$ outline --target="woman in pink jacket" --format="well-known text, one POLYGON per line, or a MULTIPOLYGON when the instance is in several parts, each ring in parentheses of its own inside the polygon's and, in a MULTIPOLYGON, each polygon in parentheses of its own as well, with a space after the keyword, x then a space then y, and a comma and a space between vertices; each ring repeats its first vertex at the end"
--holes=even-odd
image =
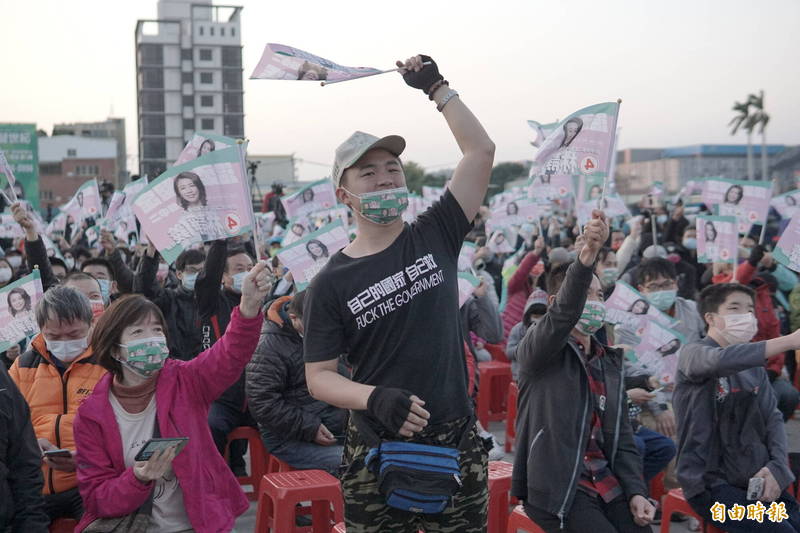
POLYGON ((224 532, 233 529, 235 518, 248 508, 248 503, 237 482, 213 443, 207 420, 210 403, 238 379, 256 348, 263 319, 259 309, 271 285, 269 272, 261 262, 251 270, 244 281, 240 306, 233 311, 226 334, 209 349, 190 361, 167 359, 166 328, 163 316, 156 305, 139 295, 126 296, 114 303, 99 320, 92 335, 91 344, 100 364, 109 370, 79 409, 74 424, 78 484, 86 512, 75 531, 81 531, 96 519, 126 516, 149 507, 153 529, 160 531, 224 532), (148 461, 134 461, 136 454, 157 430, 160 437, 188 437, 187 446, 177 453, 174 447, 156 453, 148 461))

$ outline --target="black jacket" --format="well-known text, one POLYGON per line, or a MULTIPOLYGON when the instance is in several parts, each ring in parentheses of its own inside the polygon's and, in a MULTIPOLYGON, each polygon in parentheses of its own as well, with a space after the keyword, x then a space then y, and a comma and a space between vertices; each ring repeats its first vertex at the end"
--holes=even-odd
POLYGON ((52 270, 51 264, 47 255, 46 247, 40 235, 36 241, 28 241, 27 238, 24 240, 25 252, 27 258, 27 262, 31 271, 36 267, 38 267, 43 288, 43 291, 47 291, 51 287, 59 283, 52 270))
POLYGON ((194 291, 190 291, 181 286, 176 289, 164 288, 157 282, 156 277, 158 266, 157 258, 145 255, 139 264, 133 284, 134 292, 142 294, 153 302, 160 308, 166 319, 168 330, 168 344, 171 357, 183 360, 191 360, 203 350, 200 321, 195 299, 194 291))
MULTIPOLYGON (((590 434, 592 403, 587 374, 578 347, 569 335, 582 314, 592 277, 592 269, 575 260, 568 270, 555 302, 536 326, 529 328, 517 350, 517 358, 520 363, 517 429, 517 455, 515 459, 512 482, 512 493, 529 504, 564 519, 571 507, 583 467, 583 458, 590 434)), ((606 347, 602 360, 604 379, 608 400, 602 417, 603 451, 628 500, 636 494, 646 496, 647 490, 642 477, 642 466, 633 437, 627 410, 622 351, 606 347)))
POLYGON ((289 297, 277 299, 270 307, 258 346, 251 361, 246 367, 246 388, 249 408, 261 431, 263 440, 272 449, 289 441, 313 442, 320 424, 324 424, 335 435, 343 435, 346 411, 314 399, 308 391, 305 375, 302 339, 292 326, 283 308, 288 303, 289 297))
POLYGON ((4 365, 0 365, 0 532, 39 533, 48 531, 49 519, 44 510, 44 503, 42 495, 43 481, 41 466, 41 455, 33 429, 28 405, 7 372, 4 365))

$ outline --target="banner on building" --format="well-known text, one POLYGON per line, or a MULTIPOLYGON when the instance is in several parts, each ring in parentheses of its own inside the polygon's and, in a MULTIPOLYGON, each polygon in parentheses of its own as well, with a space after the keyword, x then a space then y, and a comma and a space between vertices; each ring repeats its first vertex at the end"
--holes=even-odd
MULTIPOLYGON (((40 208, 38 158, 38 140, 35 124, 21 124, 5 123, 0 125, 0 149, 5 155, 8 166, 16 181, 14 186, 19 200, 28 200, 37 210, 40 208)), ((0 179, 0 188, 6 191, 9 187, 8 177, 1 169, 0 172, 5 175, 0 179)))

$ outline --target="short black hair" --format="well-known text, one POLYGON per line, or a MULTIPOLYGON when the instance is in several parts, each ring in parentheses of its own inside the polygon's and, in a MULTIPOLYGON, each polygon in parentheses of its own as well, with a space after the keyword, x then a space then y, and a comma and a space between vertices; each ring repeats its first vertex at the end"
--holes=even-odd
POLYGON ((674 263, 664 258, 654 257, 640 261, 637 271, 637 285, 643 285, 649 280, 653 280, 662 277, 673 280, 677 280, 677 274, 674 263))
POLYGON ((288 312, 297 316, 298 317, 303 317, 303 312, 304 302, 306 291, 301 291, 294 295, 290 303, 288 308, 288 312))
POLYGON ((105 268, 109 271, 110 281, 114 281, 115 277, 114 270, 109 260, 101 257, 87 259, 81 265, 81 272, 83 272, 87 266, 100 266, 105 268))
POLYGON ((71 270, 67 267, 65 262, 59 258, 57 257, 50 257, 49 259, 51 266, 59 266, 65 269, 65 270, 68 274, 71 270))
POLYGON ((234 246, 228 248, 226 254, 226 260, 224 270, 226 273, 228 268, 227 263, 228 259, 237 255, 244 254, 248 255, 254 262, 256 262, 244 246, 234 246))
POLYGON ((547 291, 549 295, 553 295, 557 294, 566 276, 567 271, 572 262, 568 262, 557 266, 557 267, 551 270, 547 277, 547 291))
POLYGON ((91 252, 86 247, 80 246, 76 246, 72 251, 73 257, 77 258, 82 256, 91 258, 92 256, 91 252))
POLYGON ((605 246, 603 247, 602 247, 598 253, 597 262, 600 263, 604 262, 608 256, 613 250, 609 247, 605 246))
POLYGON ((206 255, 203 251, 195 249, 186 249, 177 258, 175 264, 176 270, 183 271, 187 264, 194 264, 205 263, 206 255))
POLYGON ((98 287, 100 285, 98 280, 92 276, 86 273, 77 271, 73 271, 68 274, 61 283, 61 285, 65 285, 71 281, 82 281, 80 280, 89 281, 94 281, 98 283, 98 287))
POLYGON ((700 295, 698 305, 700 315, 703 317, 708 313, 716 313, 721 305, 722 305, 729 295, 738 292, 746 294, 755 302, 755 291, 748 286, 737 283, 723 283, 719 284, 713 284, 703 289, 700 295))

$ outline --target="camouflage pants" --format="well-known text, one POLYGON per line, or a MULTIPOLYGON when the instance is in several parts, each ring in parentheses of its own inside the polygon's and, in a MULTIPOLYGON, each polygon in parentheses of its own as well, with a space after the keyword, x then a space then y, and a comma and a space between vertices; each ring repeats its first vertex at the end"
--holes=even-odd
MULTIPOLYGON (((420 530, 430 533, 477 533, 486 531, 488 494, 487 450, 473 423, 460 455, 462 486, 454 497, 454 503, 440 514, 430 515, 412 513, 386 506, 384 495, 379 492, 377 477, 365 467, 364 463, 369 447, 361 441, 351 420, 348 427, 344 458, 346 464, 342 477, 347 533, 416 533, 420 530)), ((413 442, 434 445, 456 447, 461 438, 466 419, 462 418, 436 427, 427 428, 415 436, 413 442)))

